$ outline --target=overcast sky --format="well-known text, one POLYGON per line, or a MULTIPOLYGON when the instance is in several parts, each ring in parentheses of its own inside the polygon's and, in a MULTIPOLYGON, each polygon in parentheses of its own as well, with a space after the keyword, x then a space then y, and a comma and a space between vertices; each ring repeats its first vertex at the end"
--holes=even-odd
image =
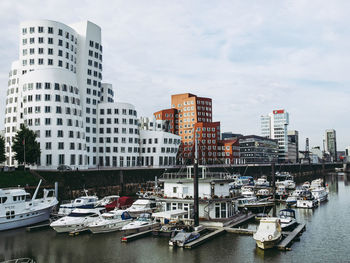
POLYGON ((310 146, 322 146, 325 129, 333 128, 337 131, 338 151, 350 144, 349 104, 350 100, 349 84, 350 78, 350 1, 323 0, 287 1, 251 1, 247 0, 233 1, 150 0, 136 1, 75 1, 71 0, 47 1, 28 0, 24 1, 0 0, 0 60, 1 106, 0 119, 4 119, 6 89, 11 61, 18 59, 19 25, 21 21, 36 19, 48 19, 70 24, 83 20, 89 20, 101 26, 104 61, 103 82, 113 83, 117 101, 129 102, 135 105, 140 116, 151 116, 153 112, 170 107, 170 94, 189 92, 212 98, 214 121, 221 121, 222 130, 246 134, 260 134, 260 116, 284 107, 290 114, 290 129, 299 130, 302 149, 306 137, 310 138, 310 146))

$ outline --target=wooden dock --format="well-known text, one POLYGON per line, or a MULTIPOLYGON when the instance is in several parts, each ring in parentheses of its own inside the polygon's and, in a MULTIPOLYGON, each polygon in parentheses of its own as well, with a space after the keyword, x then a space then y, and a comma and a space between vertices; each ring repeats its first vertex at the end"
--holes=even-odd
POLYGON ((235 221, 225 227, 232 228, 236 227, 238 226, 254 218, 255 218, 255 214, 252 214, 248 215, 236 221, 235 221))
POLYGON ((43 224, 37 225, 26 227, 26 231, 29 232, 36 231, 49 228, 50 227, 50 223, 47 223, 43 224))
POLYGON ((200 245, 205 242, 219 235, 224 233, 226 231, 222 228, 220 229, 218 229, 208 234, 201 236, 197 239, 184 245, 185 248, 193 248, 200 245))
POLYGON ((306 224, 300 224, 291 232, 287 233, 286 237, 279 243, 275 246, 280 250, 287 250, 292 241, 303 232, 306 228, 306 224))
POLYGON ((121 241, 124 242, 129 242, 146 236, 151 235, 153 230, 148 230, 146 231, 137 233, 122 237, 121 236, 121 241))
POLYGON ((223 229, 227 232, 229 233, 233 233, 247 235, 253 235, 256 231, 251 229, 237 228, 224 227, 223 229))

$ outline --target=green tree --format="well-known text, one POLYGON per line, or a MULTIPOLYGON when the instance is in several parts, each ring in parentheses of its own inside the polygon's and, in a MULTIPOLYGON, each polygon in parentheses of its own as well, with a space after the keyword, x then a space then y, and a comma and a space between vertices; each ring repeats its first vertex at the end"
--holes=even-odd
POLYGON ((6 160, 5 151, 5 141, 4 137, 0 136, 0 163, 4 162, 6 160))
POLYGON ((37 163, 37 162, 40 157, 40 153, 41 153, 39 144, 36 140, 37 135, 31 130, 25 126, 26 125, 21 124, 20 130, 16 133, 12 147, 12 151, 15 152, 14 158, 20 163, 24 164, 25 163, 34 165, 33 164, 37 163))

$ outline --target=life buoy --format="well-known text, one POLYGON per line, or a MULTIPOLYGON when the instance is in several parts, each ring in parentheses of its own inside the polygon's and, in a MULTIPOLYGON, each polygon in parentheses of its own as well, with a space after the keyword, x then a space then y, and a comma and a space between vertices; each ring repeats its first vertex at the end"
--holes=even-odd
POLYGON ((272 240, 273 236, 271 235, 269 235, 268 238, 270 240, 272 240))

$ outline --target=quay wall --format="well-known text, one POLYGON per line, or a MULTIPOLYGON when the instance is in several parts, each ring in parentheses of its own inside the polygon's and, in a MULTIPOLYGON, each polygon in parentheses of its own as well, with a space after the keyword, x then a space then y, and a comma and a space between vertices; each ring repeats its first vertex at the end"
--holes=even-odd
MULTIPOLYGON (((23 171, 31 182, 26 189, 33 193, 38 179, 43 179, 42 187, 53 187, 55 182, 58 182, 59 190, 59 200, 65 200, 72 199, 82 195, 82 189, 89 190, 89 194, 95 194, 101 197, 114 194, 125 195, 134 195, 138 191, 152 189, 156 175, 159 179, 164 172, 177 172, 181 167, 174 167, 172 168, 137 168, 121 169, 119 168, 113 169, 61 171, 43 170, 32 170, 28 172, 23 171)), ((294 176, 296 183, 313 179, 325 173, 334 171, 335 167, 342 167, 342 163, 328 163, 324 164, 275 164, 275 171, 285 172, 289 172, 294 176)), ((242 175, 251 176, 256 178, 266 174, 271 181, 271 165, 249 165, 221 166, 208 166, 207 169, 213 172, 219 172, 238 173, 242 175)), ((12 185, 5 186, 15 186, 20 185, 24 186, 23 173, 20 182, 16 179, 19 175, 14 175, 11 181, 12 185)), ((5 187, 1 185, 1 178, 5 178, 3 175, 10 172, 2 172, 0 175, 0 187, 5 187)))

